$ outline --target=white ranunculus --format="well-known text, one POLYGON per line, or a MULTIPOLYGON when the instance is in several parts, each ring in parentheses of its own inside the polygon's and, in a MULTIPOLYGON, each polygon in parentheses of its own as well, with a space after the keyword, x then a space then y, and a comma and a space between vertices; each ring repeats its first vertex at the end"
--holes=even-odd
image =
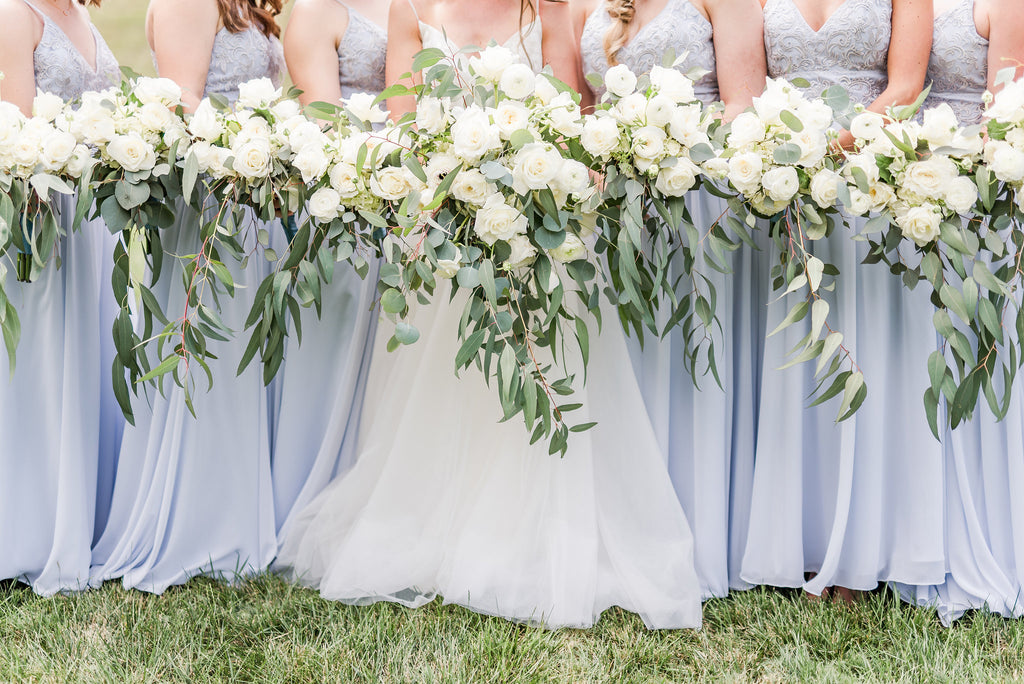
POLYGON ((388 120, 388 113, 379 104, 375 104, 376 96, 366 93, 354 93, 350 97, 343 101, 344 105, 350 113, 360 120, 366 122, 373 124, 381 124, 388 120))
POLYGON ((791 166, 780 166, 771 169, 764 173, 762 179, 762 185, 768 197, 776 202, 789 203, 796 195, 800 188, 799 177, 795 168, 791 166))
POLYGON ((220 137, 224 131, 222 123, 219 119, 217 112, 211 103, 209 99, 204 99, 196 108, 188 121, 188 129, 194 136, 207 141, 213 141, 220 137))
POLYGON ((832 109, 822 101, 817 99, 802 101, 797 109, 796 114, 805 128, 823 132, 833 124, 835 114, 832 109))
POLYGON ((33 116, 40 118, 48 122, 52 122, 63 112, 65 103, 62 98, 57 95, 38 90, 33 101, 32 110, 33 116))
POLYGON ((494 113, 494 120, 501 133, 503 138, 508 139, 514 132, 528 128, 530 112, 528 108, 520 102, 512 100, 503 100, 498 106, 494 113))
POLYGON ((728 178, 735 188, 747 196, 752 195, 760 188, 763 165, 760 155, 750 152, 733 155, 729 160, 729 167, 728 178))
POLYGON ((500 131, 496 126, 492 124, 487 113, 476 105, 471 105, 458 116, 451 128, 452 140, 452 152, 457 156, 471 163, 475 163, 488 153, 499 148, 501 144, 500 131))
POLYGON ((673 117, 676 106, 673 100, 667 96, 658 94, 648 100, 645 112, 645 118, 648 125, 663 127, 669 124, 673 117))
POLYGON ((633 137, 632 153, 639 159, 650 161, 659 159, 664 154, 665 144, 667 136, 663 129, 652 126, 644 126, 635 131, 633 137))
POLYGON ((621 122, 627 124, 637 124, 643 121, 646 114, 647 99, 642 93, 633 93, 624 97, 615 104, 611 111, 612 115, 621 122))
POLYGON ((509 97, 516 100, 522 100, 533 94, 536 86, 537 77, 529 66, 519 63, 510 65, 502 74, 499 81, 499 88, 509 97))
POLYGON ((436 135, 445 129, 448 123, 448 113, 447 108, 443 102, 437 98, 427 96, 422 98, 417 104, 416 115, 416 125, 422 131, 430 135, 436 135))
POLYGON ((480 53, 469 60, 470 68, 480 77, 491 82, 498 82, 506 70, 518 61, 516 54, 504 46, 493 45, 483 49, 480 53))
POLYGON ((986 150, 986 158, 990 169, 997 179, 1006 182, 1015 183, 1024 180, 1024 153, 1001 141, 991 141, 986 150))
POLYGON ((618 147, 619 141, 619 129, 617 121, 610 117, 587 116, 580 138, 581 143, 586 151, 593 156, 599 158, 608 155, 618 147))
POLYGON ((871 111, 863 111, 852 119, 850 127, 850 132, 856 139, 868 141, 873 141, 880 137, 884 137, 882 130, 885 125, 885 119, 878 113, 871 111))
POLYGON ((444 177, 458 166, 460 162, 455 156, 445 153, 436 153, 431 155, 425 168, 425 172, 430 180, 436 183, 441 181, 444 177))
POLYGON ((801 156, 797 164, 806 167, 812 167, 817 165, 824 158, 828 151, 828 140, 822 131, 806 128, 798 133, 794 133, 791 141, 801 149, 801 156))
POLYGON ((444 279, 450 279, 456 276, 461 268, 461 262, 457 259, 437 259, 437 267, 434 273, 436 276, 444 279))
POLYGON ((919 246, 926 246, 935 240, 940 235, 940 224, 941 220, 940 213, 934 205, 927 204, 920 206, 911 207, 905 212, 897 217, 897 223, 900 227, 903 235, 912 240, 919 246))
POLYGON ((88 147, 82 144, 77 144, 71 157, 66 163, 65 168, 66 172, 73 178, 77 178, 83 175, 88 168, 96 163, 97 161, 88 147))
POLYGON ((959 177, 952 180, 945 189, 945 201, 948 207, 959 214, 965 215, 972 209, 978 198, 978 190, 977 186, 970 178, 964 177, 959 177))
POLYGON ((143 104, 158 104, 167 107, 173 107, 181 103, 182 91, 180 87, 175 81, 165 78, 157 78, 141 77, 136 79, 132 88, 132 94, 143 104))
MULTIPOLYGON (((885 128, 894 138, 908 144, 912 148, 916 148, 918 141, 918 134, 919 128, 917 123, 913 121, 896 121, 888 124, 885 128)), ((897 157, 903 155, 895 146, 888 135, 882 134, 865 148, 867 152, 897 157)))
POLYGON ((107 154, 125 170, 133 172, 152 169, 156 163, 156 154, 153 145, 144 140, 138 133, 132 132, 125 135, 115 136, 106 147, 107 154))
POLYGON ((501 240, 508 242, 516 235, 524 235, 528 227, 527 218, 517 209, 507 204, 501 194, 495 193, 489 197, 483 206, 477 212, 474 224, 474 230, 477 236, 488 245, 493 245, 496 241, 501 240))
POLYGON ((330 160, 323 147, 315 143, 301 148, 292 160, 292 166, 300 172, 303 182, 311 183, 319 179, 327 172, 330 165, 330 160))
POLYGON ((512 170, 513 186, 518 193, 524 194, 531 190, 539 190, 551 187, 562 168, 564 160, 560 153, 551 144, 534 142, 523 146, 515 156, 515 162, 512 170))
POLYGON ((488 198, 494 192, 485 175, 475 168, 467 168, 460 171, 453 182, 450 191, 452 196, 458 200, 476 206, 482 206, 488 198))
POLYGON ((239 95, 237 101, 237 106, 253 109, 265 108, 282 97, 282 89, 275 87, 270 78, 258 78, 239 85, 239 95))
POLYGON ((232 168, 240 177, 248 179, 259 179, 268 177, 272 169, 272 155, 268 140, 257 138, 252 138, 232 147, 233 159, 232 168))
POLYGON ((636 75, 631 71, 629 67, 623 64, 619 64, 609 68, 605 74, 605 86, 608 91, 619 98, 623 98, 635 92, 638 80, 636 75))
POLYGON ((867 179, 869 184, 873 184, 879 180, 880 174, 875 158, 872 154, 862 153, 848 155, 845 168, 849 173, 849 178, 853 178, 852 172, 855 168, 861 170, 867 179))
POLYGON ((685 158, 677 158, 675 165, 660 169, 655 185, 656 189, 664 195, 671 197, 680 197, 695 186, 700 169, 691 161, 685 158))
POLYGON ((585 192, 590 185, 590 171, 588 167, 579 161, 566 158, 563 162, 560 170, 555 180, 558 188, 562 193, 580 195, 585 192))
POLYGON ((339 162, 330 169, 329 178, 331 187, 338 192, 341 197, 348 199, 356 196, 359 192, 359 177, 357 173, 355 165, 345 162, 339 162))
POLYGON ((394 201, 403 199, 409 195, 415 187, 411 173, 404 167, 385 167, 376 172, 370 179, 370 188, 374 195, 384 200, 394 201))
POLYGON ((809 187, 812 200, 822 208, 829 208, 835 206, 838 196, 838 188, 842 178, 835 171, 826 168, 819 171, 811 178, 809 187))
POLYGON ((782 79, 768 79, 766 83, 766 89, 760 96, 753 98, 753 104, 757 117, 767 125, 781 125, 781 112, 791 108, 792 101, 790 85, 782 79))
POLYGON ((342 199, 339 193, 331 187, 322 187, 313 193, 309 200, 308 205, 309 213, 318 220, 324 223, 330 222, 338 216, 342 206, 342 199))
POLYGON ((76 138, 69 133, 55 129, 43 138, 40 159, 47 169, 53 171, 62 167, 74 154, 76 147, 76 138))
POLYGON ((756 114, 752 112, 742 112, 730 123, 730 132, 727 139, 727 145, 731 148, 742 148, 752 144, 764 141, 766 134, 765 122, 756 114))
POLYGON ((959 122, 956 115, 950 105, 946 103, 942 103, 924 111, 920 137, 928 142, 930 149, 936 149, 952 145, 955 135, 959 128, 959 122))
POLYGON ((510 256, 504 265, 511 270, 528 266, 535 261, 537 254, 537 249, 525 235, 515 235, 507 240, 511 250, 510 256))
POLYGON ((292 150, 298 150, 311 145, 317 145, 324 147, 328 144, 328 140, 318 125, 302 116, 303 121, 297 122, 291 126, 287 137, 288 145, 292 150))
POLYGON ((566 233, 563 243, 554 249, 548 250, 548 254, 555 260, 561 263, 569 263, 586 257, 587 251, 585 244, 579 237, 570 233, 566 233))
POLYGON ((680 104, 692 102, 696 99, 692 81, 677 70, 656 65, 651 70, 649 75, 651 84, 659 94, 669 98, 675 103, 680 104))
POLYGON ((954 162, 947 157, 939 156, 932 156, 925 160, 914 162, 908 165, 903 176, 902 188, 900 194, 906 198, 919 200, 926 199, 937 200, 942 197, 946 186, 958 176, 958 170, 954 162))

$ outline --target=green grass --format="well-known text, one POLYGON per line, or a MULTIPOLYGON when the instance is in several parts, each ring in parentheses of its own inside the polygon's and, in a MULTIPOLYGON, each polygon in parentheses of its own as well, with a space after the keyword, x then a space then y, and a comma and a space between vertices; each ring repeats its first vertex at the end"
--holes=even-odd
POLYGON ((885 592, 872 593, 855 607, 806 600, 800 593, 759 589, 706 603, 702 631, 648 632, 634 615, 610 610, 593 630, 542 631, 434 603, 415 611, 389 604, 353 608, 321 600, 314 592, 293 587, 273 577, 262 577, 232 589, 207 579, 197 580, 158 597, 126 590, 115 584, 79 595, 40 599, 20 585, 0 582, 0 681, 317 682, 321 681, 630 682, 716 680, 739 681, 897 681, 918 682, 1005 681, 1024 678, 1024 623, 982 613, 971 614, 950 629, 941 628, 933 612, 907 607, 885 592))

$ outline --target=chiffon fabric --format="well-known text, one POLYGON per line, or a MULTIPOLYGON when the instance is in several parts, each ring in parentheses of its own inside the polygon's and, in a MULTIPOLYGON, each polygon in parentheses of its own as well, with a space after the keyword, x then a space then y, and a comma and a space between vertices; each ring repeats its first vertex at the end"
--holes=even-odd
MULTIPOLYGON (((76 198, 57 195, 54 206, 64 235, 53 249, 61 261, 60 269, 52 262, 30 283, 15 282, 13 264, 8 264, 6 293, 21 319, 21 341, 17 349, 17 367, 12 378, 7 372, 8 353, 0 353, 3 370, 0 380, 0 549, 0 579, 17 579, 28 583, 37 594, 46 595, 84 588, 88 581, 91 542, 94 532, 100 464, 110 458, 99 426, 117 433, 120 411, 111 412, 112 393, 108 370, 113 360, 112 346, 106 343, 113 320, 113 297, 108 284, 113 238, 102 221, 84 221, 77 232, 72 231, 76 198)), ((118 64, 95 27, 96 63, 90 65, 62 30, 31 3, 25 2, 44 22, 43 34, 33 54, 37 89, 72 101, 85 91, 106 88, 118 80, 118 64)))
MULTIPOLYGON (((331 284, 323 286, 321 317, 305 316, 301 344, 294 334, 287 339, 286 358, 276 388, 280 402, 273 434, 272 475, 277 533, 284 535, 294 518, 334 477, 351 467, 355 454, 360 415, 370 363, 377 317, 373 310, 379 261, 368 255, 370 270, 363 279, 347 264, 337 264, 331 284)), ((349 22, 338 48, 342 97, 346 98, 359 91, 376 95, 383 90, 387 32, 349 7, 349 22)))
MULTIPOLYGON (((243 327, 258 284, 271 268, 253 243, 258 229, 263 227, 250 213, 246 249, 251 254, 244 268, 228 256, 225 261, 236 285, 235 297, 220 298, 220 314, 225 324, 237 334, 227 342, 217 342, 210 368, 216 383, 208 393, 201 380, 193 396, 195 416, 188 411, 183 391, 168 378, 162 394, 152 387, 135 403, 136 425, 125 430, 118 460, 109 519, 93 550, 92 583, 121 577, 125 587, 159 593, 200 573, 231 579, 264 570, 277 552, 270 464, 271 391, 264 387, 258 362, 236 377, 236 371, 248 340, 243 327)), ((238 33, 217 32, 205 94, 219 93, 234 101, 239 83, 262 76, 276 79, 282 61, 280 43, 252 27, 238 33)), ((177 203, 177 223, 164 234, 164 250, 182 257, 199 252, 199 217, 183 203, 177 203)), ((186 309, 181 284, 183 262, 173 260, 155 293, 171 316, 181 316, 186 309)), ((264 226, 275 236, 283 234, 280 224, 264 226)))
MULTIPOLYGON (((497 396, 474 367, 453 375, 459 321, 466 300, 462 294, 449 301, 447 287, 440 287, 432 302, 411 314, 422 339, 393 354, 386 353, 387 323, 379 329, 361 425, 357 463, 306 508, 287 532, 276 565, 286 576, 318 589, 323 597, 359 605, 384 600, 417 607, 438 597, 482 613, 551 628, 592 626, 607 607, 617 605, 639 614, 650 628, 700 626, 700 589, 694 567, 692 534, 674 492, 630 364, 623 334, 615 324, 592 334, 588 385, 577 398, 585 405, 573 419, 600 423, 591 431, 571 435, 569 452, 562 458, 549 455, 543 442, 530 446, 528 433, 517 418, 503 424, 497 396)), ((536 67, 540 65, 541 26, 538 20, 506 45, 536 67)), ((420 22, 424 47, 446 47, 441 31, 420 22)))
MULTIPOLYGON (((721 332, 714 331, 716 365, 722 385, 720 389, 710 373, 697 378, 697 385, 683 363, 687 352, 684 335, 678 327, 662 339, 646 334, 642 345, 634 335, 628 342, 641 390, 681 504, 693 526, 696 562, 703 598, 726 596, 731 588, 749 588, 739 575, 748 521, 756 435, 760 370, 764 339, 764 301, 768 289, 763 259, 746 246, 730 255, 725 265, 733 271, 726 276, 710 267, 699 254, 695 270, 712 283, 717 297, 716 314, 722 322, 721 332)), ((689 0, 669 0, 661 12, 641 27, 615 57, 637 74, 650 72, 670 49, 683 61, 676 67, 685 73, 697 67, 707 72, 695 84, 695 93, 707 104, 719 99, 712 25, 689 0)), ((605 6, 601 4, 588 18, 580 40, 585 72, 603 74, 609 68, 603 42, 611 21, 605 6)), ((697 229, 703 236, 729 212, 725 201, 699 189, 686 195, 686 206, 697 229)), ((693 280, 684 276, 675 287, 681 297, 693 289, 693 280)), ((663 328, 671 314, 667 297, 658 313, 663 328)), ((670 277, 676 279, 683 273, 680 255, 670 277)), ((767 249, 764 231, 754 231, 767 249)), ((706 293, 708 289, 702 278, 697 285, 706 293)))
MULTIPOLYGON (((749 535, 742 563, 742 578, 752 583, 798 587, 816 595, 832 584, 866 591, 887 580, 925 586, 942 581, 945 555, 942 518, 942 444, 930 434, 921 396, 929 385, 925 360, 936 347, 927 287, 909 291, 881 265, 862 264, 866 246, 849 238, 864 227, 863 219, 851 218, 848 227, 812 244, 815 255, 840 269, 835 293, 828 295, 831 307, 830 323, 844 338, 868 384, 868 397, 855 416, 837 425, 838 398, 817 407, 803 409, 817 384, 811 363, 778 371, 789 351, 809 332, 807 319, 768 339, 765 351, 749 535)), ((769 76, 808 79, 811 96, 836 83, 847 88, 853 100, 869 104, 883 91, 887 81, 886 67, 891 29, 891 3, 885 0, 846 0, 817 32, 812 30, 791 0, 767 0, 764 15, 769 76)), ((767 329, 774 330, 796 299, 793 294, 769 305, 767 329)))

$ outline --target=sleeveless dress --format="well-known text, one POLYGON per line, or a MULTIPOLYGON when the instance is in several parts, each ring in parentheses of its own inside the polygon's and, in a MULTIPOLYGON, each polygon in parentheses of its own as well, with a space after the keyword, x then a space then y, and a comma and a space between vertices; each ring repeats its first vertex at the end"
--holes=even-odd
MULTIPOLYGON (((16 282, 12 274, 7 277, 6 292, 19 315, 22 331, 14 377, 7 375, 7 352, 0 352, 0 362, 5 370, 0 378, 0 547, 0 579, 15 578, 29 583, 42 596, 86 587, 97 503, 100 463, 111 455, 102 451, 101 423, 116 431, 120 412, 113 399, 109 370, 114 357, 110 333, 116 305, 109 285, 114 239, 102 221, 86 221, 72 234, 75 198, 60 195, 55 201, 64 236, 54 250, 63 261, 59 269, 52 263, 31 283, 16 282)), ((45 24, 33 58, 36 88, 72 101, 88 90, 102 90, 120 81, 118 64, 98 31, 92 27, 96 51, 96 67, 91 66, 63 31, 31 3, 27 3, 45 24)))
MULTIPOLYGON (((277 552, 270 467, 270 412, 268 395, 258 363, 238 377, 235 372, 248 340, 243 328, 257 284, 272 268, 258 251, 251 256, 245 269, 229 258, 226 263, 238 287, 234 298, 221 297, 221 317, 237 335, 228 342, 219 342, 210 367, 216 382, 208 393, 202 385, 194 396, 195 418, 188 412, 181 389, 167 382, 164 396, 152 388, 136 402, 136 426, 126 428, 117 469, 110 518, 94 549, 93 583, 122 576, 124 586, 159 593, 200 573, 231 577, 264 570, 277 552)), ((283 60, 280 43, 252 27, 235 34, 222 29, 216 35, 204 95, 219 93, 234 102, 240 83, 260 77, 278 78, 283 60)), ((197 215, 179 202, 177 224, 166 232, 164 248, 174 254, 194 254, 198 249, 197 215)), ((174 262, 157 292, 171 312, 184 310, 180 262, 174 262)))
MULTIPOLYGON (((725 596, 731 588, 748 588, 739 576, 739 564, 746 539, 757 422, 757 393, 764 336, 763 305, 768 289, 762 259, 745 246, 731 255, 731 275, 724 275, 698 261, 696 268, 711 280, 716 290, 722 331, 715 341, 722 390, 710 375, 700 378, 698 390, 684 367, 685 341, 678 327, 662 340, 647 335, 642 348, 634 336, 628 342, 647 410, 658 435, 678 497, 694 530, 696 564, 703 597, 725 596)), ((679 69, 701 68, 709 72, 695 84, 696 94, 707 104, 719 99, 711 24, 689 0, 669 0, 662 11, 639 30, 616 57, 637 74, 648 73, 669 49, 684 60, 679 69)), ((603 4, 587 18, 580 41, 585 73, 604 73, 608 68, 603 42, 611 20, 603 4)), ((703 235, 729 209, 726 201, 698 189, 685 197, 694 224, 703 235)), ((684 278, 676 288, 681 293, 691 291, 691 280, 684 278)), ((665 306, 659 324, 664 326, 671 311, 665 306)), ((672 278, 682 273, 681 255, 672 278)), ((755 236, 766 237, 764 230, 755 232, 755 236)))
MULTIPOLYGON (((343 264, 336 268, 332 283, 324 288, 321 317, 306 316, 301 344, 293 335, 287 339, 286 359, 279 377, 280 408, 274 432, 272 471, 277 532, 284 535, 294 516, 337 476, 351 467, 354 457, 361 410, 370 363, 377 317, 374 311, 378 262, 373 258, 367 278, 360 278, 353 268, 343 264)), ((387 33, 355 10, 348 8, 349 22, 338 48, 342 97, 347 98, 358 91, 378 95, 384 88, 387 33)))
MULTIPOLYGON (((617 605, 640 614, 649 627, 697 627, 701 620, 700 591, 693 563, 693 541, 687 521, 675 497, 629 363, 625 341, 619 326, 605 325, 605 335, 593 333, 589 385, 579 398, 588 414, 578 419, 600 421, 592 431, 573 435, 566 457, 551 456, 542 442, 530 447, 528 431, 516 419, 503 424, 496 397, 475 368, 454 376, 458 324, 465 296, 450 303, 444 287, 411 317, 423 335, 416 344, 391 354, 384 349, 391 330, 379 329, 359 434, 358 461, 305 509, 286 534, 276 566, 289 577, 319 590, 323 597, 359 605, 384 600, 420 606, 439 596, 475 611, 552 628, 592 626, 606 608, 617 605)), ((540 22, 536 22, 505 45, 537 70, 542 66, 540 22)), ((423 47, 450 48, 440 30, 420 22, 423 47)))
MULTIPOLYGON (((1024 505, 1019 498, 1019 485, 1024 479, 1024 390, 1017 382, 1006 419, 998 423, 984 404, 976 409, 973 419, 945 433, 945 501, 946 575, 943 583, 925 587, 897 586, 905 600, 935 608, 945 625, 960 617, 966 610, 984 608, 1009 618, 1024 615, 1024 594, 1021 583, 1024 566, 1024 505)), ((974 17, 974 0, 962 0, 957 6, 936 17, 927 81, 933 84, 926 107, 949 103, 963 125, 979 124, 983 118, 982 95, 987 88, 988 42, 977 33, 974 17)))
MULTIPOLYGON (((941 582, 945 570, 942 525, 942 446, 930 433, 921 397, 929 384, 925 361, 936 345, 927 287, 910 292, 880 265, 861 265, 867 247, 850 239, 865 223, 855 218, 829 238, 812 243, 815 254, 840 268, 836 293, 830 299, 833 325, 842 332, 868 382, 868 397, 855 416, 836 425, 838 398, 814 408, 805 408, 815 386, 813 363, 778 371, 787 353, 808 331, 807 319, 770 338, 766 344, 750 528, 742 568, 742 578, 757 584, 803 587, 814 595, 831 585, 870 590, 883 580, 925 585, 941 582), (805 572, 818 574, 805 584, 805 572)), ((763 13, 769 76, 809 80, 812 96, 835 83, 846 87, 853 101, 869 104, 886 88, 892 7, 887 0, 846 0, 817 32, 811 29, 792 0, 768 0, 763 13)), ((785 314, 793 296, 769 305, 767 328, 772 331, 785 314)))

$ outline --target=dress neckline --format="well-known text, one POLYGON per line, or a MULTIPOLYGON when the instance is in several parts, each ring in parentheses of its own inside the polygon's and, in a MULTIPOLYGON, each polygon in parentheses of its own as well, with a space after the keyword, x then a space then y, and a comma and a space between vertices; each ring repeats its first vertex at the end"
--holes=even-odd
POLYGON ((839 14, 850 5, 855 0, 846 0, 829 15, 824 22, 818 29, 814 29, 807 20, 800 8, 796 4, 795 0, 789 0, 794 10, 799 17, 806 28, 816 36, 820 35, 833 20, 839 14))
MULTIPOLYGON (((40 16, 44 23, 44 33, 47 28, 51 28, 57 32, 62 39, 70 45, 76 55, 89 70, 93 76, 98 75, 100 66, 100 45, 97 31, 94 25, 90 22, 88 23, 93 40, 94 52, 94 64, 90 62, 75 43, 70 38, 65 31, 41 10, 28 0, 24 0, 28 6, 40 16)), ((37 44, 35 49, 39 49, 37 44)))

